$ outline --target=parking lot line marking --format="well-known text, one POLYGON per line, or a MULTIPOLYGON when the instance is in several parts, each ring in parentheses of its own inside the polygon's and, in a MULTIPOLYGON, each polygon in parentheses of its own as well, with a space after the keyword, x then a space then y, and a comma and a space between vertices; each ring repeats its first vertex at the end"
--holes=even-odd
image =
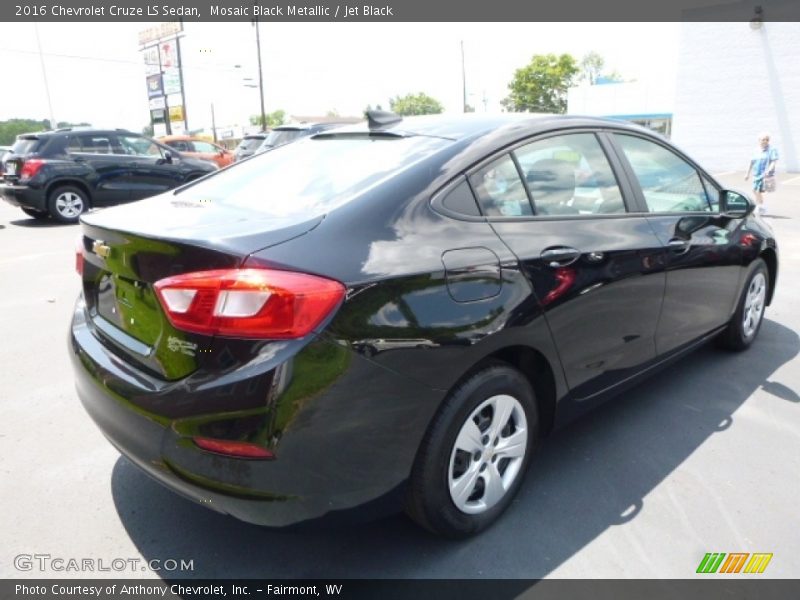
POLYGON ((788 185, 800 185, 800 176, 798 176, 784 181, 781 183, 788 185))
POLYGON ((24 255, 0 260, 0 265, 15 262, 22 260, 30 260, 46 256, 59 255, 64 253, 60 251, 58 252, 52 251, 54 252, 34 253, 36 254, 24 255))

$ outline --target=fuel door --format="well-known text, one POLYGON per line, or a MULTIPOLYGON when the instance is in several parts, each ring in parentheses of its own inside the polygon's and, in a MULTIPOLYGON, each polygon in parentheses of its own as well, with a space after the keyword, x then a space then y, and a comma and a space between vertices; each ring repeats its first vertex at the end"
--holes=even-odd
POLYGON ((500 261, 497 255, 489 249, 484 247, 475 247, 449 250, 442 254, 442 259, 445 269, 446 281, 449 294, 457 302, 474 302, 494 297, 500 293, 502 283, 500 261))

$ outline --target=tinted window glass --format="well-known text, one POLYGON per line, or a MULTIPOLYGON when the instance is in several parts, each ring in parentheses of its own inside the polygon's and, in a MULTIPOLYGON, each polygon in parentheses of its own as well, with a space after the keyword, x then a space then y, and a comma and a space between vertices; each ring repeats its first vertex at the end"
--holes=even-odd
POLYGON ((70 151, 75 152, 97 154, 110 154, 114 153, 113 147, 116 143, 112 136, 106 135, 82 135, 77 137, 80 146, 80 150, 75 150, 75 144, 71 144, 70 151))
POLYGON ((193 141, 192 143, 195 151, 205 153, 215 153, 219 152, 219 148, 210 143, 202 141, 193 141))
POLYGON ((601 214, 622 213, 626 210, 619 187, 605 155, 595 135, 590 133, 581 133, 553 137, 537 141, 516 150, 515 154, 530 192, 536 214, 546 215, 561 214, 601 214))
POLYGON ((119 136, 119 141, 124 153, 139 156, 144 156, 152 158, 163 158, 161 148, 152 141, 142 137, 134 136, 119 136))
POLYGON ((442 206, 447 209, 457 213, 469 216, 480 216, 480 212, 474 196, 466 180, 464 180, 447 194, 442 201, 442 206))
POLYGON ((719 189, 709 180, 705 177, 701 176, 706 195, 711 206, 713 211, 719 211, 719 189))
POLYGON ((11 149, 11 152, 17 155, 22 155, 31 153, 39 150, 40 142, 41 140, 37 138, 20 138, 15 141, 11 149))
POLYGON ((653 142, 634 136, 615 134, 639 182, 647 205, 650 212, 677 212, 710 211, 711 206, 698 173, 690 164, 669 150, 653 142))
POLYGON ((264 142, 264 146, 279 146, 295 140, 307 134, 306 130, 296 129, 291 130, 274 130, 268 135, 264 142))
POLYGON ((264 138, 262 137, 252 137, 248 138, 244 138, 239 145, 239 149, 244 150, 255 150, 262 142, 264 138))
POLYGON ((443 138, 415 137, 387 139, 352 139, 330 138, 283 146, 272 151, 260 154, 230 170, 224 170, 192 186, 176 192, 183 199, 217 203, 223 205, 251 210, 277 217, 301 215, 311 218, 325 213, 342 204, 372 185, 449 145, 443 138))
POLYGON ((470 181, 477 197, 482 213, 488 216, 524 216, 533 214, 527 194, 515 164, 508 154, 482 168, 470 176, 470 181))

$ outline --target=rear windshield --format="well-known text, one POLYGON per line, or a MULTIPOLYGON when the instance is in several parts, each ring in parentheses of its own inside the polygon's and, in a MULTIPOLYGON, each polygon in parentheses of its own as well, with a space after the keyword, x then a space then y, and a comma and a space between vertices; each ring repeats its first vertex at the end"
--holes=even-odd
POLYGON ((292 129, 288 130, 273 130, 264 141, 263 145, 268 147, 279 146, 290 142, 307 135, 307 131, 300 129, 292 129))
POLYGON ((176 192, 183 199, 256 211, 274 217, 304 216, 311 218, 327 213, 378 182, 435 153, 450 144, 450 140, 420 136, 401 138, 308 138, 261 154, 176 192))
POLYGON ((18 138, 13 145, 11 150, 13 154, 19 155, 23 155, 38 151, 39 147, 43 145, 44 141, 34 137, 30 137, 26 138, 18 138))
POLYGON ((239 147, 242 150, 254 150, 259 147, 262 142, 264 138, 262 137, 254 137, 250 138, 245 138, 240 142, 239 147))

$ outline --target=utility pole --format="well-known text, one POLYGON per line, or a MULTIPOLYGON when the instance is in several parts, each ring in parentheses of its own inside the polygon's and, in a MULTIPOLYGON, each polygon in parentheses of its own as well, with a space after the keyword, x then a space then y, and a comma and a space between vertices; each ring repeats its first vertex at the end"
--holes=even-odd
POLYGON ((465 64, 464 47, 464 43, 462 39, 461 44, 461 58, 462 74, 463 96, 463 112, 467 114, 467 94, 465 72, 465 64))
POLYGON ((213 135, 213 139, 214 143, 218 142, 216 125, 215 122, 215 114, 213 101, 210 106, 211 108, 212 131, 213 135))
POLYGON ((257 52, 258 64, 258 72, 259 84, 260 100, 261 122, 262 130, 266 129, 266 119, 264 99, 263 77, 260 41, 259 23, 257 17, 253 21, 256 31, 257 52))
POLYGON ((45 89, 49 109, 50 123, 50 129, 54 130, 57 129, 58 125, 55 118, 52 106, 50 91, 43 55, 39 35, 38 24, 34 21, 34 26, 38 51, 40 60, 45 89))

